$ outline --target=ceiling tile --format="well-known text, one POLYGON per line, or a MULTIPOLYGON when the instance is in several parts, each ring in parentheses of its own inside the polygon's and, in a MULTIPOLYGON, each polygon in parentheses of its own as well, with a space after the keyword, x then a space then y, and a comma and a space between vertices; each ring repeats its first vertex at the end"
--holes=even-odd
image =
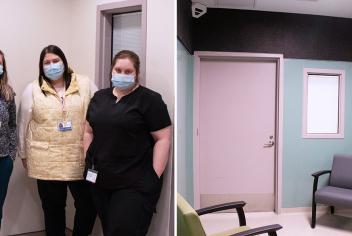
POLYGON ((256 0, 218 0, 218 7, 235 8, 253 8, 255 1, 256 0))
MULTIPOLYGON (((216 7, 217 5, 217 0, 192 0, 192 2, 199 3, 200 3, 208 7, 216 7)), ((177 0, 179 1, 181 0, 177 0)))

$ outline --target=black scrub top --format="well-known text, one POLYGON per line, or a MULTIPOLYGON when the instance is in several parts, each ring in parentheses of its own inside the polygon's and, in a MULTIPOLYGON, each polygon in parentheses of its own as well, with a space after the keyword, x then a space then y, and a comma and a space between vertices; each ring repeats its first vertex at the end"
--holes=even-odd
POLYGON ((116 103, 116 98, 113 94, 113 88, 103 89, 95 93, 89 105, 86 118, 93 130, 93 140, 87 151, 86 168, 91 168, 94 163, 94 168, 98 173, 96 184, 102 187, 112 189, 128 187, 141 178, 145 170, 152 167, 154 140, 150 132, 162 129, 171 125, 171 121, 167 109, 166 105, 159 94, 140 85, 139 87, 127 95, 123 97, 116 103))

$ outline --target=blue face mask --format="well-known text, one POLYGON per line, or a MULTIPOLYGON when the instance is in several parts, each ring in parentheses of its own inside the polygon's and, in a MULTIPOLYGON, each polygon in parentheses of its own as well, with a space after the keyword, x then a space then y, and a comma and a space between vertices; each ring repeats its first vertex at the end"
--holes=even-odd
POLYGON ((43 69, 44 71, 45 76, 51 80, 56 80, 62 77, 62 76, 64 72, 64 66, 62 62, 58 62, 56 63, 52 63, 49 65, 44 65, 43 69))
POLYGON ((0 77, 3 73, 3 65, 0 65, 0 77))
POLYGON ((135 84, 135 77, 134 75, 118 74, 112 74, 112 79, 111 79, 113 87, 116 87, 123 90, 128 89, 134 86, 135 84))

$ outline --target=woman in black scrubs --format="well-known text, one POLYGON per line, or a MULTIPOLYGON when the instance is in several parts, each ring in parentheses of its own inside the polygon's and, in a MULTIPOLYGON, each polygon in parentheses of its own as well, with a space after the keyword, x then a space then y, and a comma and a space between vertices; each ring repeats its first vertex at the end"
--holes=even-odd
POLYGON ((86 179, 92 183, 92 196, 102 223, 104 236, 133 236, 146 235, 160 194, 162 183, 162 175, 168 159, 171 141, 171 121, 165 104, 159 94, 140 85, 139 80, 140 62, 138 56, 133 52, 125 50, 115 55, 112 64, 112 88, 103 89, 95 93, 90 103, 87 113, 87 119, 84 136, 84 147, 87 152, 86 157, 86 179))

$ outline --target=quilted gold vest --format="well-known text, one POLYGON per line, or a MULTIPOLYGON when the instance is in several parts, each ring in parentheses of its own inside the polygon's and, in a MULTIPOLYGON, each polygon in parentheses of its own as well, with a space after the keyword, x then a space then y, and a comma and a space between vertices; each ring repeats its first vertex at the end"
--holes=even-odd
POLYGON ((90 83, 88 78, 74 74, 72 74, 72 79, 69 87, 65 93, 64 111, 61 99, 53 88, 44 80, 41 88, 37 80, 33 82, 33 96, 32 117, 27 130, 26 142, 27 164, 29 177, 45 180, 78 180, 83 179, 84 163, 84 159, 82 142, 85 117, 90 97, 90 83), (58 124, 62 121, 72 121, 72 130, 63 132, 58 130, 58 124), (41 91, 45 91, 46 97, 41 91))

